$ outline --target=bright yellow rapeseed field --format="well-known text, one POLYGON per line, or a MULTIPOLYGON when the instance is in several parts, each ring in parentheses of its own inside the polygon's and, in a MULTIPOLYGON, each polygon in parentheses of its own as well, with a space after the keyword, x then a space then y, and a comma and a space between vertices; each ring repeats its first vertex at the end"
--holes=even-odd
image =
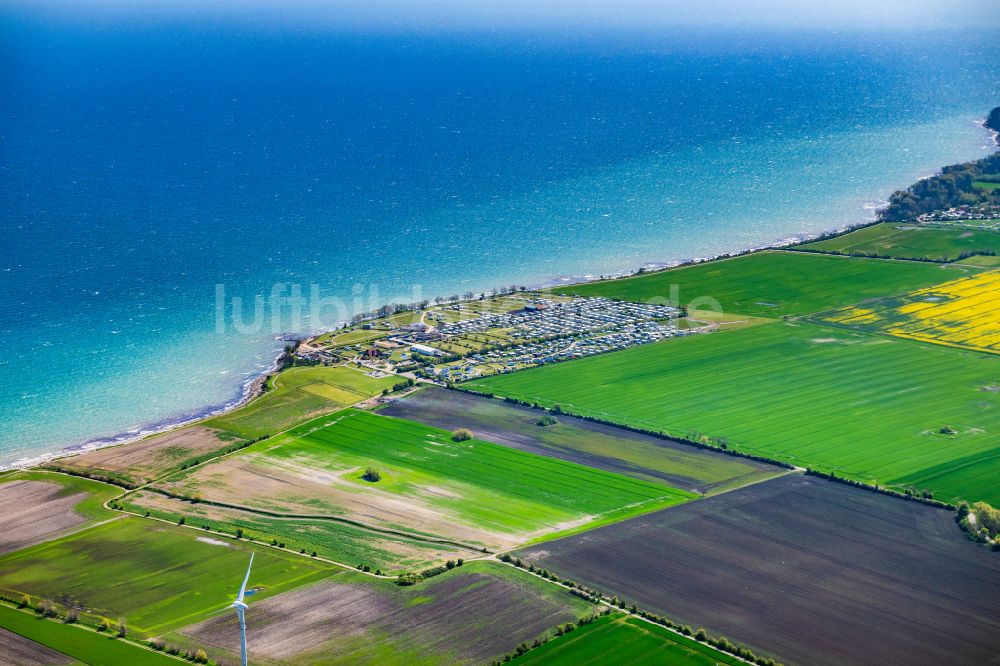
POLYGON ((1000 270, 955 280, 909 293, 903 296, 835 310, 822 317, 823 321, 849 326, 877 330, 899 337, 955 346, 973 348, 1000 353, 1000 270))

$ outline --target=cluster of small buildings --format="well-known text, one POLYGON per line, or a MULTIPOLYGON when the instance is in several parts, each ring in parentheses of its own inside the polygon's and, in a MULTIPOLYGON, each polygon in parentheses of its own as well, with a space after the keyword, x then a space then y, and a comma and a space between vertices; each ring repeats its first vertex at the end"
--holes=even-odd
MULTIPOLYGON (((497 372, 508 372, 521 368, 547 364, 625 349, 633 346, 655 342, 683 334, 674 324, 655 321, 646 321, 627 324, 604 333, 576 338, 562 338, 522 344, 500 350, 471 355, 467 358, 477 364, 488 364, 499 368, 497 372)), ((464 369, 464 376, 475 376, 468 367, 464 369)))
POLYGON ((532 299, 519 309, 503 313, 488 313, 462 321, 446 322, 436 317, 437 327, 424 322, 434 314, 428 312, 421 321, 398 327, 385 337, 370 344, 362 343, 343 347, 373 359, 392 357, 408 362, 413 357, 438 360, 424 369, 425 373, 448 381, 458 381, 478 376, 578 358, 654 342, 681 334, 674 321, 682 312, 673 306, 624 302, 603 298, 576 297, 568 300, 532 299), (507 346, 501 349, 492 348, 468 355, 458 360, 442 364, 443 357, 454 357, 435 343, 503 329, 507 346))
POLYGON ((918 222, 952 222, 966 220, 991 220, 1000 219, 1000 205, 991 203, 961 206, 947 209, 929 212, 921 215, 916 218, 918 222))
POLYGON ((621 302, 605 298, 577 298, 563 303, 540 298, 529 302, 523 309, 501 314, 492 314, 469 320, 441 325, 440 332, 445 335, 461 335, 484 332, 490 329, 513 329, 509 336, 516 339, 536 339, 578 334, 618 327, 645 321, 674 319, 681 313, 678 309, 672 306, 621 302))

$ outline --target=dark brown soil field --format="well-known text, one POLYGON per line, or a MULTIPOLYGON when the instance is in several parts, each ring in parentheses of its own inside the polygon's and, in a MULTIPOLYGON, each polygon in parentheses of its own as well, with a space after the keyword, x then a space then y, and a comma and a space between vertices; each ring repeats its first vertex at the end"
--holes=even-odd
MULTIPOLYGON (((349 573, 337 575, 318 584, 252 603, 247 613, 249 653, 255 657, 255 663, 277 663, 482 664, 514 649, 521 641, 531 641, 561 623, 573 621, 589 613, 593 607, 557 587, 498 563, 475 562, 412 587, 400 587, 389 581, 377 580, 349 573)), ((228 613, 182 630, 224 665, 236 659, 239 635, 234 618, 228 613)))
POLYGON ((791 475, 527 549, 518 555, 578 581, 691 625, 774 654, 786 663, 817 665, 876 664, 1000 664, 1000 555, 965 539, 952 520, 953 513, 815 478, 791 475))
POLYGON ((413 393, 386 406, 380 412, 388 415, 412 420, 448 430, 464 427, 473 431, 477 437, 513 448, 668 485, 690 491, 709 494, 784 473, 785 470, 766 464, 722 454, 565 415, 557 415, 558 424, 544 427, 537 424, 538 420, 545 415, 543 411, 451 390, 429 387, 413 393))
POLYGON ((63 654, 38 643, 2 628, 0 628, 0 666, 54 666, 75 663, 73 659, 63 654))
POLYGON ((11 552, 47 540, 86 522, 85 517, 75 512, 73 507, 86 497, 86 493, 63 494, 64 487, 57 483, 28 480, 17 480, 0 484, 0 553, 11 552))

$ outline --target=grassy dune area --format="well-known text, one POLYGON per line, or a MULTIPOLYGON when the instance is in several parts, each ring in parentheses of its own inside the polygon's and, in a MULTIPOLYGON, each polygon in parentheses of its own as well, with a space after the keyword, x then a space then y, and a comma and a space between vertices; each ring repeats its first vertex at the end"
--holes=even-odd
POLYGON ((719 334, 691 337, 577 361, 471 382, 471 388, 551 406, 558 401, 568 411, 681 435, 692 431, 729 438, 729 446, 867 481, 904 486, 919 480, 941 500, 969 499, 1000 503, 1000 474, 995 433, 1000 432, 1000 392, 994 391, 1000 360, 988 355, 801 323, 775 323, 719 334))
MULTIPOLYGON (((248 637, 248 648, 256 664, 369 664, 429 666, 437 664, 485 664, 513 650, 520 644, 550 633, 558 625, 591 615, 595 607, 564 590, 497 562, 471 562, 407 588, 345 571, 321 582, 277 597, 250 602, 254 626, 248 637), (316 608, 325 609, 322 613, 310 612, 316 608)), ((187 639, 205 647, 210 655, 228 664, 236 657, 236 622, 227 614, 187 627, 175 635, 179 641, 187 639)))
POLYGON ((965 252, 1000 252, 1000 233, 991 230, 886 222, 862 228, 837 237, 804 244, 796 247, 806 250, 829 253, 878 256, 898 258, 927 259, 935 261, 955 261, 965 252))
POLYGON ((665 483, 692 492, 711 494, 783 473, 782 468, 670 442, 656 437, 564 415, 558 416, 555 423, 540 426, 539 419, 545 414, 535 409, 459 392, 429 387, 413 393, 385 407, 380 413, 410 419, 448 430, 464 427, 473 430, 479 438, 522 450, 549 456, 654 482, 665 483))
POLYGON ((249 439, 276 434, 310 418, 325 414, 374 396, 400 380, 396 376, 372 377, 365 371, 352 366, 315 366, 292 368, 276 376, 272 381, 269 392, 239 409, 205 421, 204 425, 249 439))
POLYGON ((666 664, 680 664, 692 666, 716 666, 720 664, 742 664, 740 660, 692 639, 686 638, 657 625, 624 615, 608 615, 553 640, 540 647, 512 660, 511 665, 579 666, 590 664, 627 664, 637 666, 650 666, 666 664))
POLYGON ((449 432, 407 421, 356 410, 347 410, 316 420, 162 485, 174 493, 199 495, 204 499, 302 515, 329 514, 385 529, 403 529, 412 534, 428 534, 492 548, 509 546, 556 532, 607 522, 685 501, 694 495, 661 484, 652 483, 475 439, 454 442, 449 432), (380 473, 377 482, 363 477, 370 467, 380 473))
POLYGON ((717 302, 725 312, 765 317, 806 314, 853 303, 872 297, 905 292, 969 274, 976 269, 965 267, 944 267, 927 263, 892 261, 781 251, 769 251, 622 279, 556 287, 557 292, 591 296, 600 296, 639 302, 666 302, 674 299, 681 305, 696 309, 711 309, 712 302, 717 302))
MULTIPOLYGON (((125 518, 0 557, 0 590, 16 598, 23 594, 85 609, 85 617, 126 618, 133 634, 149 637, 199 620, 233 600, 241 573, 245 569, 251 548, 240 542, 202 535, 196 531, 134 518, 125 518)), ((327 577, 337 569, 323 563, 272 549, 257 548, 252 585, 260 596, 267 596, 327 577)))
POLYGON ((84 474, 96 478, 132 485, 144 483, 199 460, 217 455, 246 441, 232 434, 199 425, 191 425, 135 442, 99 449, 79 455, 57 459, 44 465, 49 468, 84 474))

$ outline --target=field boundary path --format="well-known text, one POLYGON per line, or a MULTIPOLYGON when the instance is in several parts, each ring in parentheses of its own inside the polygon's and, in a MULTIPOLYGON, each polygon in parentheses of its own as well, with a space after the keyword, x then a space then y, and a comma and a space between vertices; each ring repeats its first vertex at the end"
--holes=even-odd
MULTIPOLYGON (((315 520, 341 523, 380 534, 396 536, 412 540, 458 547, 467 550, 488 553, 492 552, 484 547, 452 540, 441 537, 437 537, 390 528, 382 528, 352 519, 326 514, 304 514, 284 513, 213 500, 199 499, 196 503, 258 515, 281 520, 315 520)), ((195 502, 176 497, 160 489, 153 487, 148 487, 144 490, 182 501, 195 502)))

